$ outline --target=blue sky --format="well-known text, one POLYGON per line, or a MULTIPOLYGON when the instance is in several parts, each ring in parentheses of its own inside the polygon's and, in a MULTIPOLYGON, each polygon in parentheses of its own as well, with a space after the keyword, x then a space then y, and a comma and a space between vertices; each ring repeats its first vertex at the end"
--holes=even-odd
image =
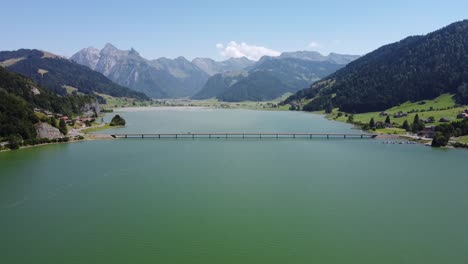
POLYGON ((12 1, 6 0, 1 4, 2 24, 2 39, 0 43, 0 50, 12 50, 22 48, 34 48, 46 50, 61 55, 70 56, 82 48, 90 46, 101 48, 108 42, 122 49, 135 48, 143 56, 150 59, 161 57, 175 58, 182 55, 190 59, 197 57, 209 57, 217 60, 240 53, 261 53, 303 50, 316 50, 322 53, 334 52, 361 55, 371 51, 385 44, 397 41, 409 35, 416 35, 428 33, 456 21, 468 18, 468 1, 399 1, 359 1, 297 1, 293 0, 281 1, 240 1, 182 1, 178 0, 162 1, 142 1, 138 0, 126 1, 60 1, 52 0, 30 1, 18 0, 12 1))

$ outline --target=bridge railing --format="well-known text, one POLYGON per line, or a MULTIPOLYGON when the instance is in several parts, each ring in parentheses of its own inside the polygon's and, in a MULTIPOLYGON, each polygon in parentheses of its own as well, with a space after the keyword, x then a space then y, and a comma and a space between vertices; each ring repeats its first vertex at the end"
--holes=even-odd
POLYGON ((244 132, 246 133, 238 132, 202 132, 193 133, 187 132, 189 133, 130 133, 112 134, 111 136, 114 138, 312 138, 316 137, 329 138, 374 138, 378 135, 375 134, 359 133, 308 133, 300 132, 296 133, 290 132, 244 132))

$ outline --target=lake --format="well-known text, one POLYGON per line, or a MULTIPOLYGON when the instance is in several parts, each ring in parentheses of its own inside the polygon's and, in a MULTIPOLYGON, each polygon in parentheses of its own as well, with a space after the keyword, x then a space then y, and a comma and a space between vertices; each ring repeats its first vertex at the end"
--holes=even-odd
MULTIPOLYGON (((129 139, 94 141, 38 147, 0 154, 0 263, 361 263, 468 263, 468 194, 467 151, 434 149, 420 145, 392 145, 369 139, 318 139, 129 139)), ((122 110, 106 116, 106 122, 117 112, 126 119, 127 127, 98 133, 147 132, 318 132, 355 133, 350 125, 327 120, 322 116, 299 112, 202 109, 148 109, 142 111, 122 110)))

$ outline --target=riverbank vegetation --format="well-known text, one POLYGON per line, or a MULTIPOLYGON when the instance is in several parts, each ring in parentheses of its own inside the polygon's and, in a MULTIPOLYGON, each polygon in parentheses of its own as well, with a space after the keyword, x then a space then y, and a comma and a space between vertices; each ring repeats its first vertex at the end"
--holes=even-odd
POLYGON ((450 144, 457 147, 466 147, 468 144, 467 134, 468 136, 468 119, 459 118, 466 112, 467 107, 457 105, 452 94, 444 94, 434 99, 415 102, 407 102, 380 112, 375 112, 355 114, 351 114, 342 112, 337 109, 333 109, 327 114, 327 118, 339 121, 351 123, 364 130, 368 130, 375 133, 400 135, 411 134, 417 134, 424 130, 421 134, 422 137, 429 135, 433 137, 432 146, 437 147, 446 146, 450 144), (451 138, 457 138, 452 141, 451 138))
POLYGON ((79 135, 79 136, 56 138, 57 139, 39 138, 34 138, 26 140, 24 140, 21 138, 14 137, 10 138, 10 140, 7 144, 0 146, 0 151, 11 150, 16 150, 22 147, 29 147, 49 144, 60 143, 64 143, 76 141, 80 141, 85 139, 85 137, 79 135))
POLYGON ((109 125, 112 126, 125 126, 126 122, 124 118, 123 118, 119 115, 115 115, 112 119, 109 125))
MULTIPOLYGON (((434 139, 432 143, 432 146, 438 147, 442 146, 446 146, 449 142, 450 138, 455 137, 460 137, 468 135, 468 119, 466 119, 462 121, 453 122, 449 124, 442 124, 435 127, 435 134, 434 139)), ((464 141, 464 139, 461 140, 464 141)), ((463 142, 458 142, 461 143, 463 142)))

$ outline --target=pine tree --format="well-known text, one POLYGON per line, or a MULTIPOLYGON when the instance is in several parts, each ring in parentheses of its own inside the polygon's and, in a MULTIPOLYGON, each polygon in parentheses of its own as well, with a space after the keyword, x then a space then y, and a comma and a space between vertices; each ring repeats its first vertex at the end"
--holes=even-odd
POLYGON ((67 135, 68 131, 66 124, 64 119, 60 119, 59 124, 59 130, 63 135, 67 135))
POLYGON ((51 118, 50 116, 49 122, 53 127, 57 127, 57 120, 53 115, 51 118))
POLYGON ((374 128, 375 127, 375 123, 374 118, 371 118, 369 123, 369 127, 372 128, 374 128))
POLYGON ((406 131, 410 131, 410 127, 408 122, 409 121, 405 120, 402 126, 402 128, 406 130, 406 131))
POLYGON ((416 114, 413 121, 412 127, 412 131, 415 133, 420 131, 424 129, 425 127, 424 123, 420 120, 418 114, 416 114))
POLYGON ((391 124, 390 116, 387 115, 386 119, 385 120, 385 124, 391 125, 389 124, 391 124))
POLYGON ((413 124, 419 124, 420 121, 419 116, 420 115, 416 114, 413 121, 413 124))

